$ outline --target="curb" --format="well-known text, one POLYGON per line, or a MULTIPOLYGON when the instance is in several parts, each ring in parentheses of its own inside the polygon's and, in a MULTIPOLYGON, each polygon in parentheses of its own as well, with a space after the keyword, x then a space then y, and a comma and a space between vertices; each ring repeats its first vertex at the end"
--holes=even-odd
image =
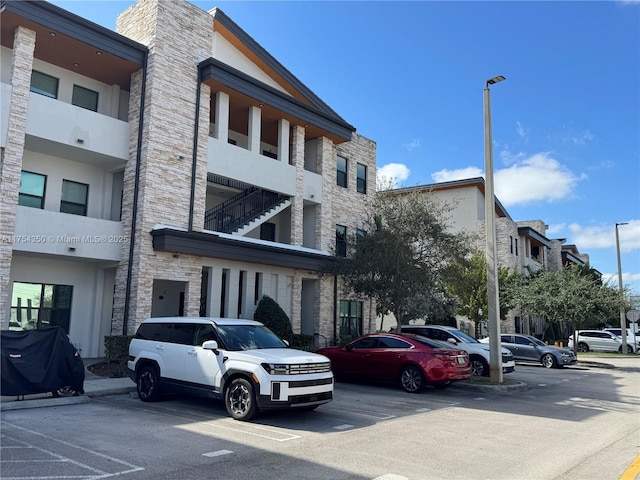
POLYGON ((54 406, 60 406, 78 404, 88 403, 91 401, 89 397, 84 395, 73 397, 62 397, 56 398, 52 397, 48 398, 34 399, 3 402, 0 405, 0 411, 4 411, 35 408, 54 406))
POLYGON ((456 387, 463 387, 461 388, 476 390, 488 392, 500 392, 504 393, 523 392, 528 390, 531 388, 529 384, 521 381, 511 381, 516 383, 505 385, 477 384, 470 383, 466 381, 456 382, 451 386, 456 387))

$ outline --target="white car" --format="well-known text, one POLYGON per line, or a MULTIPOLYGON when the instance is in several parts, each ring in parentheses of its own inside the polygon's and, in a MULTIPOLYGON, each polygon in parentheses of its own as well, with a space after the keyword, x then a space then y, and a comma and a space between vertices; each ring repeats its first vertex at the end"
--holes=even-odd
POLYGON ((228 413, 236 420, 249 420, 263 410, 290 408, 309 410, 332 400, 334 382, 330 360, 322 355, 293 349, 261 323, 252 320, 174 317, 168 318, 151 318, 142 322, 130 344, 128 365, 129 375, 136 384, 140 401, 157 401, 163 391, 181 391, 223 399, 228 413))
MULTIPOLYGON (((576 343, 578 352, 598 351, 607 352, 622 352, 622 341, 620 337, 610 332, 602 330, 578 330, 576 343)), ((568 347, 572 349, 574 348, 574 335, 569 335, 568 347)), ((632 352, 632 348, 629 344, 628 347, 629 351, 632 352)))
MULTIPOLYGON (((628 349, 628 351, 630 346, 633 350, 633 353, 637 353, 640 349, 640 331, 635 331, 635 333, 632 329, 626 328, 626 338, 628 349)), ((612 333, 617 336, 621 338, 622 332, 622 328, 606 328, 603 330, 612 333)))
MULTIPOLYGON (((428 338, 455 345, 468 353, 471 365, 472 376, 489 376, 490 348, 489 344, 481 343, 476 339, 453 327, 438 325, 403 325, 401 329, 401 333, 411 333, 427 337, 428 338)), ((503 373, 509 373, 515 370, 515 362, 513 354, 507 348, 502 348, 502 365, 503 373)))

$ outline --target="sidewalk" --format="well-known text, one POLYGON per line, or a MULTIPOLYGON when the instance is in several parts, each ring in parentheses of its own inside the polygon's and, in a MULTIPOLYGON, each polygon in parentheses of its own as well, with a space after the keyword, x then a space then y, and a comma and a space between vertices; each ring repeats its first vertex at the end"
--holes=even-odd
POLYGON ((86 367, 101 360, 102 359, 84 359, 85 367, 84 395, 54 398, 51 393, 45 393, 28 395, 24 395, 24 399, 13 396, 0 396, 0 411, 41 407, 88 403, 94 397, 127 393, 136 391, 136 384, 129 378, 103 378, 95 375, 87 370, 86 367))

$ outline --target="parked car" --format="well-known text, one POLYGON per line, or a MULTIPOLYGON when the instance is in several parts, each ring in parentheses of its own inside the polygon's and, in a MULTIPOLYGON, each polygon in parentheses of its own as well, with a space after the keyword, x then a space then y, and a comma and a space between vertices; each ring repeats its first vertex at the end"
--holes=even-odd
POLYGON ((464 350, 419 336, 409 334, 401 336, 388 333, 377 333, 362 336, 343 347, 332 347, 319 349, 318 353, 326 356, 331 360, 333 373, 337 378, 394 382, 399 382, 403 389, 410 393, 418 393, 427 385, 446 387, 453 381, 471 378, 471 369, 468 355, 464 350))
MULTIPOLYGON (((577 351, 582 352, 594 351, 611 352, 622 352, 622 342, 621 338, 609 332, 601 330, 578 330, 577 333, 578 337, 576 343, 577 347, 577 351)), ((574 349, 574 335, 570 335, 568 343, 569 348, 574 349)), ((633 352, 633 347, 628 345, 629 354, 633 352)))
POLYGON ((181 391, 222 399, 230 416, 238 420, 250 420, 262 410, 292 408, 309 410, 332 400, 334 382, 329 359, 325 356, 293 349, 261 323, 252 320, 178 317, 174 318, 150 318, 142 322, 130 344, 128 367, 130 376, 136 384, 139 398, 146 402, 158 400, 163 391, 181 391))
MULTIPOLYGON (((626 330, 626 338, 628 349, 631 345, 634 353, 638 353, 640 350, 640 330, 634 332, 632 329, 628 328, 626 330)), ((612 333, 617 336, 621 338, 622 332, 622 328, 606 328, 602 330, 612 333)))
MULTIPOLYGON (((516 361, 525 361, 540 362, 545 368, 559 368, 568 365, 573 365, 577 363, 577 358, 572 350, 548 345, 535 337, 530 335, 520 334, 501 334, 501 345, 511 351, 516 361)), ((479 340, 483 343, 489 343, 489 338, 479 340)))
MULTIPOLYGON (((401 334, 408 333, 420 335, 435 340, 446 342, 466 351, 470 357, 472 376, 489 376, 490 353, 488 344, 481 343, 476 339, 453 327, 438 325, 402 325, 401 334)), ((503 373, 509 373, 514 371, 515 367, 515 361, 513 355, 508 349, 502 348, 502 363, 503 373)), ((392 331, 396 330, 392 327, 392 331)))

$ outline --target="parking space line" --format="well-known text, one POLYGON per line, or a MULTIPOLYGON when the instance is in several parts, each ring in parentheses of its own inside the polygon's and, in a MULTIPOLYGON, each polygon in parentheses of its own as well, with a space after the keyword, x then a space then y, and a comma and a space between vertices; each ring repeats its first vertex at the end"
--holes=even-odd
POLYGON ((214 457, 221 456, 234 453, 233 451, 227 450, 217 450, 219 451, 210 452, 202 454, 203 456, 210 457, 214 457))
POLYGON ((337 408, 331 406, 331 410, 349 414, 354 415, 381 420, 386 420, 396 418, 396 415, 391 415, 378 412, 365 413, 349 410, 345 410, 337 408))
MULTIPOLYGON (((3 430, 8 427, 25 432, 31 435, 43 438, 49 441, 58 443, 84 452, 120 465, 128 469, 111 473, 102 471, 75 461, 71 459, 67 459, 74 464, 84 466, 88 469, 100 474, 99 477, 92 476, 76 477, 77 478, 107 478, 113 476, 118 476, 145 470, 144 468, 129 463, 123 460, 98 452, 89 449, 63 440, 58 439, 42 433, 35 431, 4 421, 0 421, 0 424, 3 425, 3 430)), ((51 452, 48 452, 41 448, 32 445, 32 447, 51 454, 60 458, 67 458, 51 452)), ((3 436, 9 438, 18 443, 29 444, 21 440, 11 437, 4 433, 3 436)), ((47 477, 45 477, 33 477, 39 479, 47 477)), ((10 480, 6 476, 4 480, 10 480)), ((21 480, 28 480, 26 479, 21 477, 21 480)))
POLYGON ((197 425, 204 425, 218 429, 223 429, 243 434, 275 441, 279 442, 283 442, 301 438, 301 436, 266 428, 253 424, 245 423, 241 423, 235 420, 229 420, 229 422, 233 422, 233 427, 224 425, 225 421, 216 422, 206 421, 195 424, 177 426, 177 428, 198 433, 202 433, 201 428, 197 429, 197 425))
POLYGON ((354 425, 348 424, 344 424, 333 427, 333 428, 337 430, 346 430, 352 428, 354 428, 354 425))

